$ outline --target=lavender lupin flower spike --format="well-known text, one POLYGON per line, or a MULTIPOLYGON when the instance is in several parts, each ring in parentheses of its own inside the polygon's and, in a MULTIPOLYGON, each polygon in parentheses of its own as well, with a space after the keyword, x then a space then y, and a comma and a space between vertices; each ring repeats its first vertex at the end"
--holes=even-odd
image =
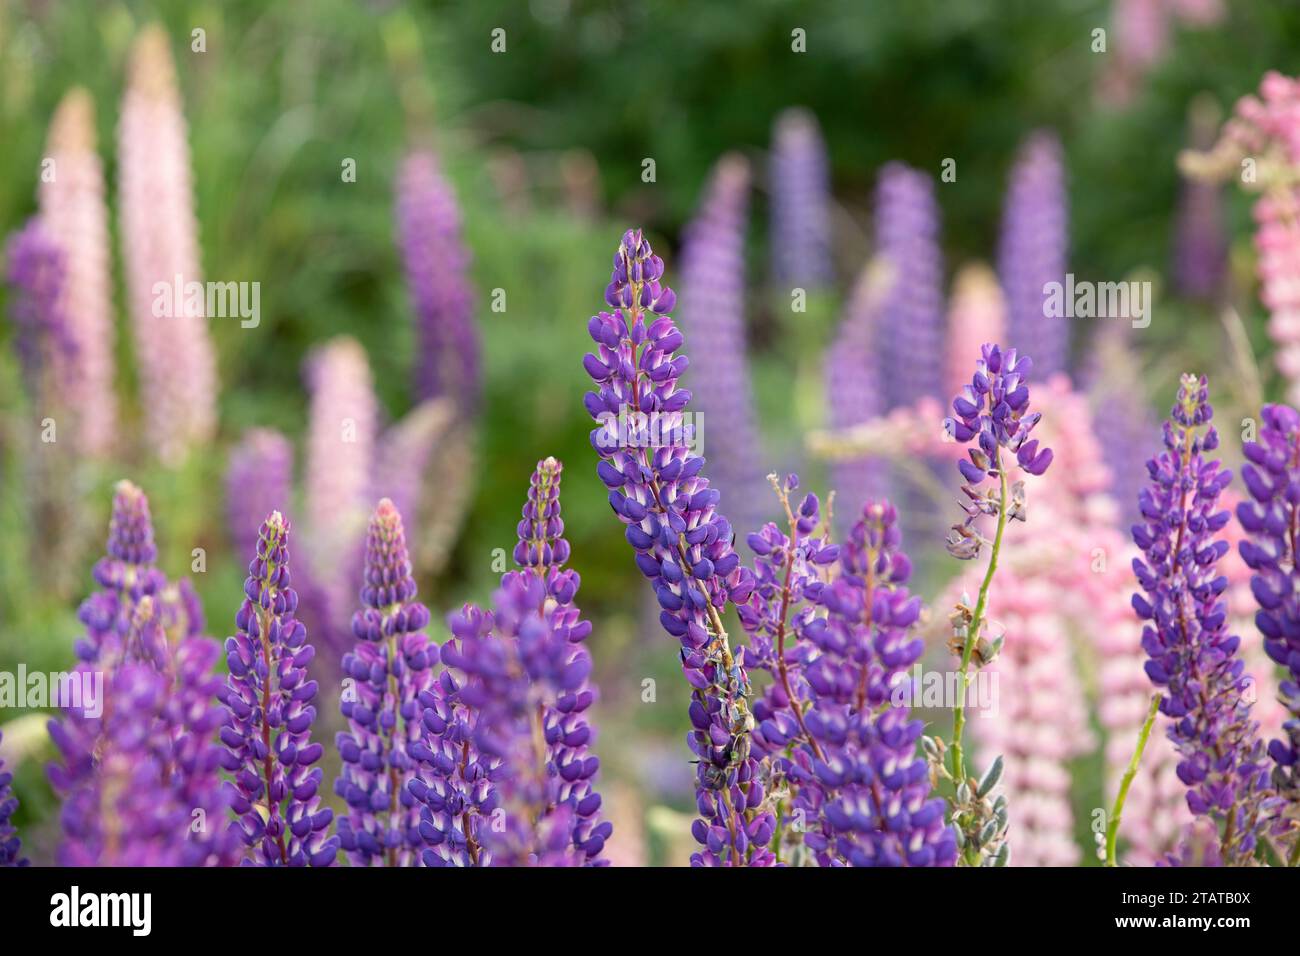
POLYGON ((601 459, 597 469, 643 574, 652 580, 662 611, 660 620, 665 630, 680 641, 683 672, 692 689, 690 746, 697 756, 697 803, 701 816, 692 831, 704 848, 692 858, 697 865, 770 865, 775 859, 768 848, 775 826, 750 748, 749 681, 742 656, 732 652, 720 615, 728 602, 743 604, 752 588, 752 574, 742 567, 733 549, 731 524, 716 510, 721 495, 700 475, 704 462, 688 449, 692 431, 682 417, 691 395, 676 386, 688 363, 684 355, 673 356, 684 340, 669 316, 676 295, 661 283, 663 265, 639 230, 628 230, 617 251, 605 301, 615 310, 594 315, 587 326, 598 350, 585 356, 583 365, 598 387, 583 399, 588 412, 599 422, 590 439, 601 459), (651 415, 659 435, 673 436, 650 447, 651 415), (627 428, 620 436, 620 413, 627 428))
POLYGON ((55 404, 61 407, 76 376, 77 345, 64 304, 66 281, 66 256, 37 217, 10 238, 5 248, 6 278, 14 293, 11 315, 17 330, 16 344, 31 402, 44 414, 53 413, 55 404))
POLYGON ((1066 369, 1069 348, 1069 329, 1066 314, 1048 315, 1044 305, 1047 284, 1066 282, 1068 235, 1068 215, 1061 146, 1054 134, 1039 131, 1025 143, 1011 173, 1005 205, 997 265, 1007 303, 1009 342, 1035 359, 1035 377, 1041 379, 1066 369))
POLYGON ((681 253, 683 298, 680 310, 681 329, 696 360, 687 377, 700 420, 718 426, 709 430, 709 458, 713 480, 728 491, 738 524, 745 528, 757 523, 763 485, 760 438, 754 411, 752 390, 746 353, 744 248, 749 186, 748 166, 741 156, 733 154, 722 157, 716 166, 700 208, 688 228, 681 253))
MULTIPOLYGON (((1216 567, 1230 546, 1218 534, 1229 521, 1229 512, 1218 510, 1219 496, 1231 481, 1231 472, 1205 455, 1219 447, 1205 378, 1184 374, 1164 435, 1165 450, 1147 462, 1150 484, 1141 490, 1139 504, 1143 520, 1132 527, 1133 539, 1144 554, 1132 563, 1141 591, 1133 596, 1133 607, 1144 623, 1142 644, 1149 657, 1144 669, 1162 694, 1159 709, 1169 719, 1168 734, 1179 753, 1178 776, 1188 788, 1187 800, 1190 811, 1222 823, 1221 856, 1229 864, 1246 862, 1253 853, 1269 802, 1261 793, 1268 776, 1255 725, 1250 719, 1249 682, 1237 653, 1240 639, 1227 633, 1224 594, 1228 582, 1216 567)), ((1259 552, 1244 549, 1253 559, 1259 552)))
POLYGON ((226 640, 226 660, 231 674, 220 695, 228 716, 220 738, 228 749, 222 766, 233 775, 236 794, 233 804, 243 842, 253 851, 245 862, 269 866, 326 866, 334 863, 340 840, 328 834, 333 811, 320 808, 318 792, 324 771, 314 765, 323 754, 323 747, 309 738, 315 717, 316 682, 306 678, 306 666, 315 654, 302 623, 296 620, 297 594, 290 585, 288 540, 290 524, 275 510, 261 524, 258 542, 245 584, 245 599, 236 617, 238 633, 226 640))
POLYGON ((1255 620, 1269 657, 1288 671, 1288 679, 1281 682, 1280 695, 1291 715, 1281 728, 1284 735, 1269 742, 1268 751, 1275 763, 1272 780, 1279 793, 1290 798, 1291 820, 1277 824, 1278 834, 1294 840, 1288 863, 1300 865, 1300 819, 1294 815, 1300 810, 1300 570, 1297 566, 1296 542, 1292 531, 1300 520, 1300 412, 1286 405, 1266 405, 1262 410, 1258 441, 1243 444, 1247 463, 1242 466, 1242 476, 1252 499, 1238 504, 1238 521, 1250 536, 1239 545, 1242 558, 1254 571, 1251 586, 1259 607, 1255 620))
POLYGON ((911 404, 924 397, 942 400, 944 317, 942 286, 943 262, 939 241, 940 223, 933 182, 928 175, 899 163, 890 163, 882 169, 876 191, 875 229, 876 255, 889 269, 890 284, 882 311, 890 317, 891 333, 881 343, 879 371, 885 383, 885 396, 887 408, 911 404))
POLYGON ((825 146, 815 117, 810 111, 795 108, 782 113, 775 126, 769 176, 772 208, 771 247, 773 278, 781 284, 820 290, 831 284, 834 278, 831 254, 831 234, 829 164, 825 146))
POLYGON ((28 865, 29 861, 21 857, 21 843, 11 822, 12 817, 18 806, 17 798, 11 794, 12 773, 4 770, 4 763, 0 760, 0 867, 19 867, 28 865))
POLYGON ((283 433, 270 428, 253 428, 245 432, 237 446, 231 451, 226 476, 226 510, 229 529, 237 556, 249 555, 258 552, 259 530, 265 517, 273 511, 288 509, 291 502, 294 461, 293 445, 283 433))
POLYGON ((355 865, 412 866, 423 843, 419 831, 419 810, 407 784, 414 778, 414 760, 410 751, 420 736, 417 697, 433 685, 431 667, 436 651, 423 631, 431 619, 428 609, 418 601, 401 516, 389 499, 382 499, 371 518, 367 535, 362 606, 351 621, 356 647, 342 659, 346 682, 341 707, 350 729, 337 735, 337 744, 344 766, 334 789, 348 803, 348 812, 338 820, 338 836, 355 865))
POLYGON ((416 370, 416 392, 420 399, 451 397, 462 415, 472 415, 480 400, 481 382, 479 334, 473 319, 474 298, 468 275, 469 257, 461 235, 460 216, 455 196, 432 149, 423 147, 408 152, 399 170, 397 205, 398 238, 410 296, 417 316, 418 360, 416 370))

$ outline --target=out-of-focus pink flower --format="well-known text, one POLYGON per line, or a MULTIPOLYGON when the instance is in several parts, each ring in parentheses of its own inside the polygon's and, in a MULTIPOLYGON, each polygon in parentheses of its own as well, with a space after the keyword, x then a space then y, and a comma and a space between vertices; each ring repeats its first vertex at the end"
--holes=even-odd
POLYGON ((1000 342, 1005 339, 1006 307, 996 275, 985 264, 972 264, 963 267, 954 278, 946 341, 944 393, 950 395, 959 394, 969 382, 972 359, 980 354, 981 345, 988 342, 1000 342))
POLYGON ((156 24, 143 30, 133 47, 119 128, 119 191, 128 306, 133 331, 149 444, 162 461, 177 462, 192 447, 209 439, 216 428, 216 361, 205 314, 207 302, 191 301, 186 285, 202 282, 185 120, 166 33, 156 24))
MULTIPOLYGON (((305 541, 310 585, 319 588, 328 606, 325 614, 334 627, 343 633, 361 583, 362 544, 373 496, 372 464, 375 456, 377 408, 368 361, 363 347, 351 337, 338 337, 318 347, 307 358, 305 375, 311 396, 305 470, 305 541)), ((333 640, 325 650, 338 650, 333 640)))
POLYGON ((113 386, 113 307, 109 273, 109 248, 102 168, 97 151, 93 100, 87 90, 78 87, 66 94, 55 113, 47 136, 46 157, 50 163, 38 189, 41 220, 46 233, 63 251, 64 274, 60 310, 74 346, 64 399, 76 415, 76 446, 83 455, 101 456, 111 448, 117 425, 117 404, 113 386))

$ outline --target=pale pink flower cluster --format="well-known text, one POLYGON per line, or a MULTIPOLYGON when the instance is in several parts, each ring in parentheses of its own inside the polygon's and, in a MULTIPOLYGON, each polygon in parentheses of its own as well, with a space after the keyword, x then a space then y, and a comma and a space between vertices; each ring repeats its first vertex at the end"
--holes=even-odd
POLYGON ((63 250, 65 271, 60 306, 73 347, 70 351, 68 374, 59 378, 68 392, 62 397, 75 413, 76 446, 81 454, 97 457, 109 452, 115 437, 117 412, 114 382, 112 294, 109 273, 110 258, 102 166, 96 150, 94 103, 87 91, 77 87, 64 96, 54 115, 47 138, 46 161, 39 189, 40 218, 45 233, 63 250))
POLYGON ((1131 100, 1148 71, 1166 55, 1174 26, 1179 23, 1193 27, 1206 27, 1222 21, 1225 11, 1222 0, 1115 0, 1112 9, 1113 54, 1115 63, 1103 74, 1101 91, 1104 98, 1120 106, 1131 100))
POLYGON ((163 461, 173 463, 214 434, 216 422, 217 379, 216 361, 204 308, 175 293, 176 287, 202 281, 186 125, 167 36, 160 26, 144 29, 133 47, 119 127, 119 195, 128 309, 132 326, 149 445, 163 461))
POLYGON ((305 475, 305 538, 310 544, 302 550, 309 558, 312 576, 330 599, 329 617, 349 612, 361 579, 351 580, 353 570, 360 571, 358 557, 373 497, 372 469, 375 458, 378 411, 368 359, 361 344, 344 335, 315 348, 308 357, 305 371, 310 399, 305 475))
POLYGON ((1006 307, 996 275, 984 264, 971 264, 962 268, 954 278, 945 347, 947 351, 944 372, 944 394, 956 395, 970 382, 973 357, 978 356, 983 343, 1003 341, 1006 324, 1006 307))

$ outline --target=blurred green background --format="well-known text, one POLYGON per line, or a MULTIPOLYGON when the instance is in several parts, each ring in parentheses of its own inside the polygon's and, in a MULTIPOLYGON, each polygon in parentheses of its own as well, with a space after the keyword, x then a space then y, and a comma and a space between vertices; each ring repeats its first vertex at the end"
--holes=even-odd
MULTIPOLYGON (((208 572, 197 576, 213 635, 225 636, 239 603, 243 560, 232 555, 221 524, 225 451, 248 425, 275 425, 302 445, 306 406, 300 364, 310 345, 346 331, 366 346, 385 414, 395 420, 411 406, 412 319, 394 240, 393 177, 406 138, 402 98, 424 94, 433 105, 439 149, 462 206, 484 341, 487 388, 471 510, 448 574, 421 587, 436 616, 465 600, 485 600, 493 585, 492 549, 510 546, 532 464, 549 453, 567 462, 563 504, 602 690, 600 754, 617 825, 643 831, 646 859, 681 862, 681 821, 660 806, 690 811, 684 690, 667 637, 641 634, 643 588, 596 476, 582 401, 586 318, 601 305, 612 249, 628 225, 644 225, 672 272, 679 234, 718 155, 733 148, 751 157, 758 174, 750 228, 750 318, 761 423, 770 446, 793 460, 804 429, 821 423, 819 363, 845 291, 870 251, 870 195, 880 165, 899 158, 936 176, 945 157, 957 159, 957 182, 939 185, 948 266, 993 259, 1006 174, 1020 140, 1038 126, 1055 128, 1065 144, 1072 212, 1071 267, 1078 275, 1114 279, 1141 270, 1167 276, 1189 103, 1204 91, 1226 109, 1269 69, 1295 62, 1300 14, 1295 3, 1231 2, 1225 20, 1205 29, 1174 28, 1170 47, 1122 109, 1099 100, 1095 90, 1114 57, 1090 51, 1092 30, 1112 23, 1108 2, 872 2, 853 0, 610 3, 581 0, 409 4, 324 0, 135 3, 8 0, 0 11, 0 219, 7 234, 30 216, 49 116, 72 84, 93 92, 107 183, 115 183, 114 141, 127 52, 138 27, 157 19, 171 34, 189 123, 204 272, 210 276, 262 282, 261 326, 214 322, 222 382, 220 440, 176 473, 129 452, 84 489, 90 520, 103 528, 112 481, 128 475, 150 494, 167 573, 180 576, 196 543, 209 549, 208 572), (796 324, 767 283, 767 205, 762 172, 774 117, 795 104, 815 112, 831 152, 838 286, 796 324), (657 705, 641 703, 643 679, 658 680, 657 705), (807 53, 791 53, 793 28, 807 31, 807 53), (491 289, 506 290, 506 311, 489 311, 491 289), (644 158, 656 160, 657 182, 640 181, 644 158), (493 29, 506 30, 506 53, 491 52, 493 29), (343 159, 356 160, 356 183, 340 180, 343 159), (195 28, 206 31, 206 52, 189 49, 195 28)), ((84 555, 73 600, 54 600, 26 556, 36 534, 25 507, 23 392, 10 325, 0 323, 0 669, 68 667, 94 549, 84 555)), ((1223 334, 1214 310, 1173 297, 1166 285, 1144 343, 1153 403, 1165 406, 1179 370, 1221 364, 1223 334)), ((17 769, 23 833, 38 860, 49 852, 56 807, 43 779, 41 744, 17 769)), ((1236 301, 1258 352, 1266 351, 1262 313, 1251 292, 1247 200, 1229 196, 1236 301)), ((139 418, 129 336, 121 313, 120 250, 116 248, 119 381, 128 431, 139 418)), ((1080 786, 1079 808, 1097 805, 1097 790, 1080 786)))

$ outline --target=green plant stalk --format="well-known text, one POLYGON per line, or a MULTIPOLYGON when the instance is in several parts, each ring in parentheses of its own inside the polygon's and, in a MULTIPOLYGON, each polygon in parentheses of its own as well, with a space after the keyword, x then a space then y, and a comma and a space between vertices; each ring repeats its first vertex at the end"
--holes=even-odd
POLYGON ((1106 851, 1105 866, 1116 867, 1116 851, 1118 834, 1123 807, 1130 787, 1139 767, 1140 761, 1155 721, 1161 696, 1158 692, 1152 698, 1148 713, 1140 732, 1136 747, 1122 779, 1110 816, 1106 833, 1106 851))
POLYGON ((996 530, 985 575, 980 588, 963 649, 960 665, 960 692, 954 707, 954 721, 952 745, 954 786, 958 786, 965 781, 965 769, 962 745, 962 740, 965 723, 965 700, 970 662, 977 643, 997 565, 1008 517, 1008 488, 1005 471, 1001 466, 1000 456, 993 462, 999 474, 1000 490, 1000 500, 996 530))

